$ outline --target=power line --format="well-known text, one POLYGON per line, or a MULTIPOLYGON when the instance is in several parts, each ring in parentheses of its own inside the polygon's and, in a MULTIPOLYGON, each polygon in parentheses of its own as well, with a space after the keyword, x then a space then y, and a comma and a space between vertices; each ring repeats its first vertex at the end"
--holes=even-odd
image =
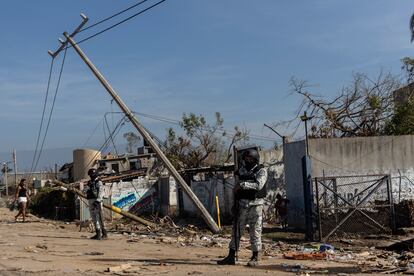
MULTIPOLYGON (((133 115, 134 114, 147 118, 172 124, 179 126, 181 126, 181 122, 179 120, 151 114, 136 112, 133 111, 133 115)), ((251 134, 248 134, 249 138, 256 140, 270 141, 274 142, 276 140, 274 139, 269 137, 251 134)), ((223 129, 216 129, 219 133, 223 133, 233 135, 237 132, 223 129)), ((202 130, 206 131, 210 131, 213 129, 210 127, 203 127, 202 130)), ((116 113, 123 113, 121 112, 113 112, 116 113)), ((227 135, 224 136, 228 137, 227 135)))
POLYGON ((139 15, 140 15, 149 10, 168 0, 162 0, 158 2, 136 13, 130 16, 123 20, 119 21, 119 22, 108 27, 100 31, 81 40, 77 42, 76 43, 76 44, 80 44, 99 35, 116 27, 134 18, 139 15))
POLYGON ((82 145, 82 147, 85 147, 87 143, 89 143, 90 140, 93 136, 97 130, 101 123, 103 123, 104 118, 102 118, 98 123, 90 135, 87 139, 82 145))
POLYGON ((111 136, 115 136, 118 135, 118 134, 121 129, 121 127, 126 123, 124 122, 126 117, 125 116, 121 118, 121 119, 117 124, 112 132, 109 136, 100 147, 97 151, 97 152, 94 156, 83 169, 84 170, 85 170, 94 162, 96 158, 101 152, 102 151, 106 149, 109 142, 111 136))
POLYGON ((49 127, 53 113, 55 103, 56 99, 59 89, 62 75, 66 57, 67 49, 68 48, 65 48, 61 66, 55 91, 55 92, 52 104, 50 111, 48 120, 43 138, 36 163, 33 169, 36 170, 38 163, 40 159, 44 144, 48 133, 49 127))
MULTIPOLYGON (((107 115, 110 114, 123 114, 123 112, 112 112, 114 111, 110 112, 105 113, 105 114, 95 127, 94 129, 87 139, 82 145, 82 147, 85 147, 92 137, 96 132, 99 127, 104 121, 107 115)), ((164 146, 165 142, 160 139, 154 134, 151 131, 144 127, 147 132, 158 142, 160 146, 164 146)), ((103 126, 104 136, 104 140, 108 139, 107 138, 106 133, 107 128, 110 133, 110 129, 107 122, 107 127, 106 129, 104 124, 103 126)), ((114 142, 116 141, 113 141, 113 144, 115 147, 114 142)))
POLYGON ((107 128, 108 129, 108 133, 110 134, 109 136, 115 151, 115 154, 118 155, 118 151, 117 151, 113 136, 112 136, 108 122, 106 117, 106 113, 104 116, 104 120, 107 128))
MULTIPOLYGON (((114 143, 114 139, 119 133, 121 129, 120 126, 124 125, 126 119, 125 115, 117 124, 111 133, 108 127, 109 134, 107 138, 105 134, 105 140, 98 150, 100 152, 108 147, 109 142, 112 140, 113 145, 114 143)), ((134 114, 151 119, 160 121, 176 125, 181 126, 180 121, 175 119, 165 117, 157 115, 150 114, 138 112, 131 112, 134 114)), ((123 114, 123 112, 107 112, 104 116, 99 122, 87 140, 83 145, 84 145, 88 142, 102 122, 104 121, 108 113, 119 114, 123 114)), ((165 142, 162 141, 155 135, 152 132, 145 128, 148 133, 162 146, 165 146, 165 142)), ((269 141, 273 141, 275 140, 265 137, 257 136, 256 140, 257 139, 267 140, 269 141)), ((99 153, 97 153, 87 165, 84 169, 88 168, 99 153)), ((231 131, 217 129, 221 132, 232 133, 231 131)), ((201 128, 204 130, 211 130, 208 128, 201 128)), ((103 125, 104 132, 106 130, 105 125, 103 125)))
POLYGON ((30 172, 32 172, 34 164, 36 159, 37 153, 38 148, 41 134, 43 126, 44 117, 48 99, 48 96, 50 88, 51 79, 53 71, 54 62, 54 58, 52 58, 50 66, 48 79, 46 93, 43 107, 40 125, 36 142, 36 145, 34 153, 33 158, 30 169, 30 172))
POLYGON ((96 23, 95 23, 90 26, 86 27, 79 31, 79 33, 87 30, 107 21, 132 9, 150 0, 143 0, 125 9, 110 16, 101 20, 96 23))

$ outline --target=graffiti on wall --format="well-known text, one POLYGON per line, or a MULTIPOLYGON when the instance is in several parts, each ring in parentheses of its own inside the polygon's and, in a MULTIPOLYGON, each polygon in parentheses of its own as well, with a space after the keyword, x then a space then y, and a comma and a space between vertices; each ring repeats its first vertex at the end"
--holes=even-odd
POLYGON ((125 207, 130 206, 137 202, 137 198, 135 194, 136 193, 131 193, 126 196, 121 198, 112 204, 115 206, 122 209, 125 209, 125 207))
POLYGON ((152 184, 142 181, 138 181, 134 182, 126 182, 114 183, 112 187, 111 204, 123 210, 131 212, 138 214, 146 213, 150 213, 158 210, 159 205, 157 183, 150 185, 152 184))
POLYGON ((157 211, 159 207, 160 203, 158 197, 158 192, 154 184, 134 205, 130 207, 129 211, 131 212, 139 215, 145 213, 153 213, 157 211))

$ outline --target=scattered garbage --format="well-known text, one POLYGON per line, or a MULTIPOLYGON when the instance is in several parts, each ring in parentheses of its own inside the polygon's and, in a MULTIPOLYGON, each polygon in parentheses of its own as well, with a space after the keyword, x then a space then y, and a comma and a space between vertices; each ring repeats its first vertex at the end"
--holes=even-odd
POLYGON ((322 252, 329 251, 327 252, 332 252, 334 251, 334 247, 332 245, 326 244, 321 244, 319 247, 319 251, 322 252))
POLYGON ((35 247, 31 246, 27 246, 23 248, 25 249, 24 250, 31 253, 39 253, 39 251, 33 248, 35 247))
MULTIPOLYGON (((389 238, 374 235, 366 239, 350 236, 337 241, 335 245, 326 243, 307 243, 278 241, 273 239, 263 239, 263 255, 264 259, 279 258, 301 261, 305 260, 310 261, 328 261, 346 264, 349 269, 344 275, 355 273, 414 273, 414 253, 409 251, 412 246, 411 239, 402 240, 395 237, 389 238), (381 240, 381 245, 387 245, 383 248, 378 248, 380 244, 377 238, 381 240), (395 249, 391 252, 384 249, 395 249)), ((118 233, 127 237, 126 242, 131 243, 137 243, 151 240, 156 243, 179 247, 227 247, 230 240, 230 232, 223 231, 222 233, 214 235, 207 231, 192 224, 184 224, 176 223, 169 217, 156 218, 157 228, 151 229, 138 224, 117 222, 112 228, 112 233, 118 233)), ((319 267, 306 267, 301 264, 285 266, 284 270, 297 273, 299 275, 332 273, 325 266, 319 267)), ((249 238, 242 237, 240 244, 241 250, 248 250, 250 245, 249 238)))
POLYGON ((327 254, 326 252, 288 252, 283 254, 283 257, 287 259, 302 260, 322 260, 326 259, 328 255, 327 254))
POLYGON ((128 263, 129 264, 124 264, 117 266, 109 267, 104 271, 106 272, 110 272, 114 273, 118 272, 122 272, 131 268, 132 268, 132 265, 128 263))
POLYGON ((91 252, 87 252, 83 255, 88 255, 95 256, 104 255, 104 253, 102 252, 93 251, 91 252))
POLYGON ((48 246, 44 244, 36 244, 36 248, 41 248, 39 249, 47 250, 48 248, 48 246))
POLYGON ((312 243, 310 244, 306 244, 300 247, 295 251, 285 252, 282 256, 287 259, 304 260, 321 260, 328 259, 328 258, 332 259, 332 257, 331 256, 335 254, 335 250, 333 245, 327 244, 316 244, 312 243))

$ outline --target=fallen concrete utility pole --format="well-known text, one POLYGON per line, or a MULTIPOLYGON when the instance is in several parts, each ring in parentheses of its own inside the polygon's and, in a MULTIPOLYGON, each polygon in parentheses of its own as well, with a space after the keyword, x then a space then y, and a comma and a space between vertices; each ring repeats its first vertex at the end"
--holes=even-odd
MULTIPOLYGON (((123 216, 128 218, 132 220, 153 228, 156 228, 157 225, 149 221, 121 209, 115 206, 104 203, 103 202, 103 207, 123 216)), ((67 190, 72 192, 83 198, 87 199, 86 198, 85 194, 81 191, 75 188, 66 186, 69 185, 57 180, 53 180, 53 182, 67 190)))
POLYGON ((69 42, 82 59, 91 70, 114 100, 125 114, 138 131, 148 143, 162 161, 172 175, 197 208, 201 214, 201 215, 213 233, 218 233, 220 230, 217 224, 194 193, 174 167, 156 143, 137 119, 133 113, 123 101, 109 83, 84 53, 70 35, 65 31, 63 35, 68 39, 65 43, 69 42))

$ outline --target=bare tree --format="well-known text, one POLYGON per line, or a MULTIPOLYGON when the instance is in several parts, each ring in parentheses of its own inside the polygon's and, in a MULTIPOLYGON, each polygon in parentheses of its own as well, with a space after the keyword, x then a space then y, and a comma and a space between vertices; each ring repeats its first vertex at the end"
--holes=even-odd
POLYGON ((413 42, 414 40, 414 14, 413 14, 410 19, 410 24, 409 26, 411 34, 411 42, 413 42))
POLYGON ((126 132, 128 133, 124 133, 123 136, 127 141, 127 145, 126 149, 128 153, 134 153, 134 149, 137 147, 138 143, 141 139, 142 138, 133 132, 126 132))
MULTIPOLYGON (((227 143, 227 148, 224 154, 223 153, 224 163, 225 163, 229 162, 233 155, 233 146, 240 145, 244 145, 249 139, 249 131, 245 128, 240 128, 237 126, 234 127, 234 132, 230 136, 230 140, 228 144, 227 143)), ((226 131, 223 135, 225 136, 227 134, 226 131)))
POLYGON ((362 136, 370 136, 382 134, 387 121, 392 117, 394 108, 393 99, 393 93, 400 85, 399 79, 390 73, 381 72, 376 79, 369 78, 366 74, 358 73, 353 75, 352 82, 341 90, 338 96, 331 100, 325 98, 309 92, 310 87, 307 82, 293 78, 291 79, 290 84, 294 93, 303 96, 303 100, 298 110, 296 118, 302 113, 306 111, 309 116, 314 117, 311 121, 311 137, 339 137, 362 136))

